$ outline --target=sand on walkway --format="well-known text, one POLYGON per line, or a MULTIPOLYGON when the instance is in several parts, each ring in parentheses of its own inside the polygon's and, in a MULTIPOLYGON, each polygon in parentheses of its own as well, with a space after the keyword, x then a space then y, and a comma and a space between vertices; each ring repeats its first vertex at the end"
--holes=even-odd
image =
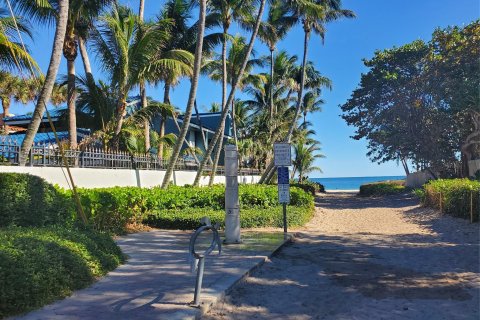
POLYGON ((283 249, 235 289, 204 318, 209 319, 479 319, 479 293, 480 289, 479 264, 479 226, 462 219, 439 215, 436 211, 420 207, 412 196, 404 195, 375 198, 361 198, 350 192, 337 192, 318 196, 315 216, 303 230, 298 230, 295 242, 283 249))

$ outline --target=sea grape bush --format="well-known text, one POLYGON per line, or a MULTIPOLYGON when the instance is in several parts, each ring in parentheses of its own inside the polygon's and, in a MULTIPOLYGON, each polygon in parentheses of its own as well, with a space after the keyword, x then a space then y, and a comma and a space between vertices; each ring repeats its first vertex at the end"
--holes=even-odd
POLYGON ((440 179, 429 181, 424 187, 422 192, 418 192, 416 193, 422 196, 422 201, 424 205, 440 209, 445 213, 464 218, 470 218, 470 212, 474 213, 474 219, 478 221, 479 217, 480 197, 480 181, 465 179, 440 179))

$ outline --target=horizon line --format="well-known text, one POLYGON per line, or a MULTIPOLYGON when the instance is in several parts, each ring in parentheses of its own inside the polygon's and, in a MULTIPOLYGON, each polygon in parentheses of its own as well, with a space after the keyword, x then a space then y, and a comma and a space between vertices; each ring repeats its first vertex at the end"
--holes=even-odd
POLYGON ((334 178, 370 178, 387 177, 406 177, 406 175, 382 175, 380 176, 345 176, 327 177, 309 177, 309 179, 317 179, 334 178))

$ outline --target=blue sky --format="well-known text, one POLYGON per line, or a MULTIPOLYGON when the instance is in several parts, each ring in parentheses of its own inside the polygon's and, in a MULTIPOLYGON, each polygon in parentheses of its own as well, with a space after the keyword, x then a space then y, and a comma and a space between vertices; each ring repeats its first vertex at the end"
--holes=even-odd
MULTIPOLYGON (((334 177, 404 175, 403 168, 394 162, 378 165, 370 161, 366 156, 366 141, 356 141, 350 138, 354 131, 353 127, 348 127, 340 117, 341 110, 338 106, 347 100, 359 82, 361 73, 367 71, 360 59, 371 57, 375 50, 399 46, 417 39, 428 40, 436 27, 445 27, 451 25, 464 25, 480 17, 479 0, 343 0, 344 8, 353 10, 357 15, 356 19, 339 21, 329 25, 324 46, 316 36, 310 41, 309 59, 313 61, 322 74, 332 79, 334 87, 331 92, 325 91, 323 98, 326 102, 322 112, 309 116, 317 135, 317 139, 321 141, 323 152, 326 158, 318 160, 317 165, 322 168, 323 173, 318 172, 312 173, 310 177, 334 177)), ((35 27, 34 42, 28 41, 27 43, 34 57, 45 73, 49 59, 54 29, 45 27, 35 27)), ((220 101, 220 86, 204 78, 200 82, 197 97, 200 106, 208 107, 213 102, 220 101)), ((301 27, 295 27, 278 46, 278 50, 285 50, 292 54, 302 55, 303 33, 301 27)), ((183 110, 188 96, 189 81, 184 81, 172 93, 172 102, 183 110)), ((146 18, 153 17, 159 12, 163 1, 146 0, 146 18)), ((11 113, 19 114, 31 111, 33 107, 13 104, 11 113)), ((148 95, 161 100, 163 93, 163 86, 148 89, 148 95)), ((257 41, 255 49, 258 55, 267 54, 266 47, 257 41)), ((120 0, 121 3, 129 5, 137 10, 139 0, 120 0)), ((66 64, 63 60, 59 75, 66 74, 66 64)), ((77 73, 83 73, 83 66, 78 58, 77 73)), ((102 77, 101 71, 96 64, 96 77, 102 77)), ((90 50, 92 61, 95 54, 90 50)))

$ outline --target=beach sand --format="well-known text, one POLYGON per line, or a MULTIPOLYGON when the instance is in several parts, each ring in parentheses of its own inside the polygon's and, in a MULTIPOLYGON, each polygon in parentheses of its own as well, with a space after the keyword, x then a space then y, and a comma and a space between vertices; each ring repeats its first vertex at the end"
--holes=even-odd
POLYGON ((479 319, 479 224, 470 224, 467 220, 440 215, 437 211, 420 207, 411 195, 401 195, 373 198, 363 198, 355 196, 355 192, 342 191, 318 195, 315 217, 302 229, 296 232, 296 240, 286 247, 239 285, 207 315, 204 319, 479 319))

